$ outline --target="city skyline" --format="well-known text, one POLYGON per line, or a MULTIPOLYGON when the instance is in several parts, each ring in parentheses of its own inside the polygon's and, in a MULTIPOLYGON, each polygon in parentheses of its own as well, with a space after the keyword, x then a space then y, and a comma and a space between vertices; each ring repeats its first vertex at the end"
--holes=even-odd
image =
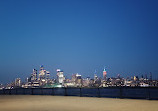
POLYGON ((158 79, 158 43, 157 45, 158 37, 158 6, 157 8, 158 1, 154 0, 150 1, 146 0, 143 1, 139 0, 128 1, 124 0, 118 1, 117 0, 111 1, 99 0, 101 1, 91 0, 83 0, 75 1, 71 0, 65 1, 64 0, 58 1, 41 1, 43 0, 36 1, 22 1, 18 0, 14 1, 8 0, 10 1, 0 0, 0 10, 1 14, 0 21, 0 63, 0 83, 5 83, 5 81, 11 82, 15 77, 23 78, 28 77, 33 68, 38 69, 39 65, 42 64, 53 74, 55 74, 56 69, 60 68, 64 70, 68 77, 70 77, 72 73, 78 73, 85 77, 89 76, 92 77, 96 69, 99 77, 102 77, 102 69, 105 65, 110 78, 120 74, 124 77, 130 77, 136 75, 140 76, 152 72, 153 78, 158 79))
MULTIPOLYGON (((46 69, 43 64, 39 66, 41 67, 37 69, 35 68, 31 69, 34 71, 29 73, 31 74, 27 74, 27 76, 22 78, 19 77, 19 76, 15 78, 14 78, 12 78, 12 81, 6 81, 3 83, 0 84, 7 84, 14 81, 14 79, 16 79, 16 78, 22 80, 24 82, 28 81, 28 79, 37 81, 48 78, 51 79, 55 79, 57 80, 59 75, 61 75, 57 73, 60 72, 62 72, 62 77, 64 77, 64 80, 69 79, 71 79, 73 75, 77 75, 75 74, 82 76, 83 79, 89 78, 90 79, 94 79, 95 77, 105 80, 112 78, 117 78, 117 77, 125 79, 130 78, 136 79, 137 78, 143 78, 151 80, 153 79, 154 80, 158 80, 157 78, 153 78, 152 73, 152 72, 147 73, 149 74, 143 74, 139 75, 141 74, 138 75, 134 74, 131 76, 124 77, 122 74, 117 73, 117 75, 111 76, 110 75, 107 71, 107 68, 106 70, 105 65, 102 69, 101 73, 98 73, 101 71, 97 71, 95 68, 94 72, 95 73, 93 73, 89 76, 85 76, 82 74, 77 72, 69 74, 65 73, 65 71, 64 70, 59 68, 55 69, 55 73, 53 73, 48 70, 47 71, 47 67, 46 69)), ((59 81, 63 81, 61 82, 59 83, 62 83, 64 81, 62 80, 59 81)))
POLYGON ((158 80, 158 77, 153 76, 153 73, 152 72, 142 73, 135 73, 125 74, 125 77, 123 72, 123 74, 121 73, 116 73, 114 74, 110 73, 108 67, 105 67, 105 64, 104 66, 97 69, 96 68, 91 70, 90 72, 92 73, 87 74, 83 72, 83 73, 75 71, 73 73, 71 70, 71 73, 66 73, 68 72, 64 69, 59 67, 53 68, 49 69, 51 68, 47 68, 46 66, 48 66, 46 65, 42 65, 44 64, 40 65, 38 65, 38 67, 35 67, 30 70, 29 68, 29 72, 27 71, 29 73, 25 74, 27 73, 21 75, 19 74, 20 75, 17 74, 14 78, 10 78, 10 80, 8 81, 4 80, 0 80, 0 81, 4 81, 0 83, 3 83, 4 84, 14 81, 15 78, 21 78, 23 82, 24 81, 25 81, 27 77, 29 77, 32 72, 32 70, 36 70, 39 73, 40 70, 39 67, 40 66, 40 67, 43 66, 46 67, 46 68, 48 72, 49 70, 50 74, 51 79, 52 78, 56 78, 56 75, 57 69, 62 69, 60 70, 64 71, 66 79, 67 78, 72 78, 70 77, 74 74, 81 74, 83 78, 87 78, 88 77, 93 78, 95 74, 100 78, 104 78, 103 74, 104 76, 103 72, 106 71, 106 77, 110 78, 113 77, 117 77, 119 75, 124 78, 132 77, 136 76, 141 77, 143 74, 144 78, 146 76, 149 78, 150 73, 152 73, 152 77, 154 80, 158 80))
POLYGON ((24 80, 23 81, 20 77, 14 79, 16 80, 11 82, 5 81, 8 83, 6 84, 0 84, 0 89, 6 89, 25 88, 52 88, 71 87, 81 87, 79 88, 85 87, 89 88, 114 87, 157 87, 158 85, 158 80, 153 79, 152 76, 152 75, 151 71, 149 75, 145 74, 146 75, 141 75, 141 77, 137 76, 137 75, 125 78, 119 74, 117 76, 113 77, 106 76, 108 75, 108 74, 105 68, 105 66, 102 72, 102 77, 99 77, 96 71, 97 70, 95 70, 93 78, 89 77, 83 77, 82 74, 76 73, 74 73, 70 76, 72 77, 66 77, 66 75, 62 69, 56 69, 56 74, 51 74, 50 71, 46 70, 47 69, 43 66, 45 65, 40 65, 40 66, 39 70, 35 69, 33 69, 31 74, 24 80))

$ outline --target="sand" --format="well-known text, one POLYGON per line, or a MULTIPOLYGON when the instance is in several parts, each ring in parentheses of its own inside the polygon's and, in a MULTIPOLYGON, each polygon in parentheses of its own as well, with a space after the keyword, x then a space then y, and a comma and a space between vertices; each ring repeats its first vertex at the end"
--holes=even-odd
POLYGON ((156 100, 146 100, 128 99, 123 99, 107 98, 103 98, 85 97, 81 97, 61 96, 55 96, 29 95, 2 95, 4 96, 0 96, 0 111, 158 111, 158 101, 156 100))

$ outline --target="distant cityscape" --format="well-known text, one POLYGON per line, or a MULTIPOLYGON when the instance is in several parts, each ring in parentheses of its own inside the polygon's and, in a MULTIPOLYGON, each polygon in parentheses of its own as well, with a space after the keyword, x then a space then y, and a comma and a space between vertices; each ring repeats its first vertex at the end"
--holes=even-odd
POLYGON ((137 87, 158 87, 158 80, 153 80, 152 77, 152 73, 151 73, 147 75, 143 75, 140 77, 136 76, 130 77, 125 78, 120 76, 120 74, 117 75, 117 77, 107 77, 107 72, 105 68, 103 70, 103 77, 101 78, 97 76, 96 71, 94 73, 94 78, 86 77, 88 78, 82 78, 82 75, 78 74, 72 74, 71 79, 66 78, 64 75, 64 71, 60 69, 57 69, 56 79, 52 78, 50 78, 50 72, 46 70, 45 69, 43 65, 41 65, 39 71, 38 71, 35 69, 33 69, 33 71, 30 76, 31 77, 26 78, 26 80, 22 82, 20 78, 16 78, 15 81, 12 82, 7 84, 0 84, 0 89, 5 89, 24 88, 44 88, 69 87, 85 87, 89 88, 104 87, 114 87, 118 86, 137 87))

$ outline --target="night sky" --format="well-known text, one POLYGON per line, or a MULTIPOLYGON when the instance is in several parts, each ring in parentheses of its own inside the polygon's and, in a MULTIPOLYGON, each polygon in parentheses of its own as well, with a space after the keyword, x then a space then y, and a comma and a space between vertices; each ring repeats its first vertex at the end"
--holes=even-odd
POLYGON ((85 77, 93 77, 96 69, 98 77, 102 77, 102 72, 105 65, 108 77, 116 77, 118 73, 123 77, 128 77, 136 75, 140 76, 143 74, 148 74, 152 72, 153 78, 158 78, 158 0, 9 0, 0 0, 0 83, 12 82, 15 78, 19 77, 23 80, 31 74, 34 67, 39 71, 39 66, 43 64, 46 70, 50 71, 52 77, 56 78, 56 69, 60 68, 64 71, 64 75, 69 78, 71 77, 72 73, 78 73, 85 77))

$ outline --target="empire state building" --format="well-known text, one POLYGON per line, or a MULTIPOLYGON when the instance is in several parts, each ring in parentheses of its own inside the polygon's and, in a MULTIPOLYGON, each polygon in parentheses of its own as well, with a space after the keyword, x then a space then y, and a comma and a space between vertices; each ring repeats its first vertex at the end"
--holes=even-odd
POLYGON ((107 73, 105 69, 105 68, 104 66, 103 75, 103 79, 106 80, 107 73))

